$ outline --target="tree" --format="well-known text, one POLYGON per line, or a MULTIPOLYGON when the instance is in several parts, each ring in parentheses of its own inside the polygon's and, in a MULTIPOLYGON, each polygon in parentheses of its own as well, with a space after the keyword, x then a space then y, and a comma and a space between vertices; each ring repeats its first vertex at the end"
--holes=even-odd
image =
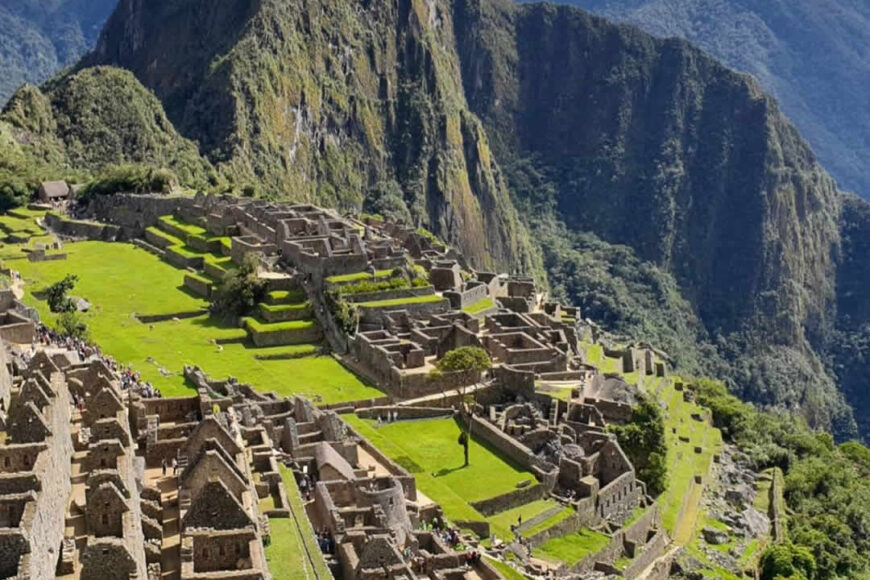
POLYGON ((625 425, 611 425, 608 430, 616 434, 618 441, 632 463, 639 478, 646 483, 649 494, 655 496, 664 491, 667 481, 666 446, 663 415, 658 405, 644 397, 639 402, 632 411, 632 422, 625 425))
POLYGON ((229 270, 225 275, 212 300, 211 308, 212 312, 227 317, 236 317, 243 316, 251 312, 264 297, 266 292, 266 282, 258 277, 258 262, 255 254, 246 254, 241 263, 237 268, 229 270))
MULTIPOLYGON (((491 367, 491 360, 487 352, 482 348, 470 346, 464 346, 447 352, 436 364, 436 375, 447 373, 460 373, 463 379, 463 385, 473 379, 479 379, 480 375, 491 367)), ((464 449, 464 467, 469 466, 469 446, 471 435, 471 427, 475 401, 473 396, 467 395, 463 392, 463 402, 467 409, 468 417, 465 423, 465 429, 460 434, 458 442, 464 449)))
POLYGON ((76 305, 66 294, 73 289, 78 280, 78 276, 74 274, 67 274, 64 279, 53 284, 46 289, 47 301, 51 312, 57 313, 76 312, 76 305))
POLYGON ((766 548, 761 557, 760 564, 761 580, 787 579, 804 580, 812 580, 814 576, 816 567, 815 560, 812 554, 807 548, 798 546, 789 543, 772 545, 766 548))

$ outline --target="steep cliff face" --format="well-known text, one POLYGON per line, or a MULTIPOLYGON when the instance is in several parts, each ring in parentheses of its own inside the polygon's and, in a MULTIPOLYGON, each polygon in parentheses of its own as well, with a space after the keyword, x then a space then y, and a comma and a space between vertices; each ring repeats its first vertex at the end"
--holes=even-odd
POLYGON ((870 3, 860 0, 561 0, 615 21, 631 23, 658 36, 684 38, 708 52, 730 67, 756 76, 764 87, 775 96, 785 112, 811 144, 825 167, 837 180, 840 186, 866 197, 870 195, 870 144, 866 138, 870 129, 870 93, 865 89, 870 83, 870 3))
POLYGON ((170 118, 184 135, 199 142, 202 153, 235 177, 261 180, 265 192, 347 208, 359 208, 372 190, 396 182, 412 219, 461 247, 478 265, 536 271, 539 263, 490 154, 484 130, 464 101, 448 3, 419 0, 354 3, 334 1, 234 0, 217 4, 205 0, 161 1, 123 0, 107 25, 95 51, 83 64, 106 63, 128 68, 162 100, 170 118))
POLYGON ((804 141, 752 79, 730 71, 681 40, 662 40, 571 8, 540 4, 518 6, 504 0, 461 0, 455 3, 457 38, 468 102, 487 127, 496 157, 508 170, 516 198, 532 205, 534 214, 565 225, 569 232, 592 232, 607 243, 629 246, 639 258, 672 275, 714 344, 723 341, 742 344, 730 357, 770 356, 768 384, 755 386, 757 399, 802 404, 822 390, 825 410, 812 413, 824 423, 851 424, 813 349, 833 327, 835 255, 839 244, 839 193, 804 141), (523 186, 527 166, 532 166, 550 193, 542 198, 540 184, 532 191, 523 186), (803 381, 785 398, 775 394, 798 374, 803 381))

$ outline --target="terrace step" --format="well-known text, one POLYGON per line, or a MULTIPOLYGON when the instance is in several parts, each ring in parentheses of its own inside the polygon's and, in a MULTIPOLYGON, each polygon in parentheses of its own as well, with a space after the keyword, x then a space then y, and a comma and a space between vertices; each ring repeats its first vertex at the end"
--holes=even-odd
POLYGON ((284 305, 301 304, 305 303, 308 299, 307 295, 303 289, 296 289, 294 290, 279 290, 268 292, 263 302, 270 305, 284 305))
POLYGON ((541 523, 557 515, 563 511, 565 507, 561 505, 557 505, 523 522, 517 529, 521 533, 536 526, 541 523))
POLYGON ((135 238, 133 241, 134 245, 152 254, 162 258, 165 254, 164 250, 150 243, 143 239, 139 238, 135 238))
POLYGON ((283 322, 310 319, 312 314, 310 301, 296 304, 277 304, 259 303, 258 308, 260 316, 267 322, 283 322))

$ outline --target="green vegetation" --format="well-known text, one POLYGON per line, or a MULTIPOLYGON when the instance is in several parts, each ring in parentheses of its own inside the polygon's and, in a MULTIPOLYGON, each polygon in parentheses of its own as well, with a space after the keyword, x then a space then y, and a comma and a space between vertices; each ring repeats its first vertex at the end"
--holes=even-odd
POLYGON ((803 421, 793 416, 759 412, 728 393, 723 384, 703 379, 697 381, 699 402, 712 410, 714 421, 760 468, 779 467, 785 475, 785 502, 788 508, 788 537, 795 547, 808 550, 816 562, 813 577, 825 580, 838 577, 857 577, 870 571, 870 537, 865 533, 870 525, 870 462, 866 461, 870 454, 866 447, 854 442, 835 447, 831 434, 811 431, 803 421))
MULTIPOLYGON (((447 518, 454 520, 481 520, 486 519, 470 506, 469 502, 482 500, 514 490, 519 482, 535 478, 532 474, 504 460, 492 450, 475 440, 472 433, 470 452, 474 460, 469 466, 463 467, 456 451, 456 441, 461 432, 459 427, 453 419, 435 419, 423 421, 393 423, 377 427, 373 421, 360 419, 355 415, 345 415, 344 419, 389 457, 410 471, 416 479, 418 489, 441 505, 447 518)), ((504 539, 512 537, 508 528, 502 526, 501 520, 491 520, 491 530, 504 539)))
POLYGON ((326 282, 333 284, 340 284, 356 282, 375 279, 389 278, 393 275, 393 270, 379 270, 375 272, 374 276, 367 272, 362 272, 336 276, 327 277, 326 282))
POLYGON ((816 570, 815 560, 811 552, 807 548, 786 544, 775 544, 768 547, 761 556, 760 577, 763 580, 788 579, 801 580, 810 580, 814 577, 816 570))
POLYGON ((396 306, 415 304, 433 303, 443 300, 440 296, 434 294, 432 295, 419 296, 386 300, 361 302, 356 304, 358 307, 365 308, 384 308, 396 306))
POLYGON ((264 391, 275 391, 282 395, 297 393, 327 402, 339 402, 382 396, 381 392, 363 383, 330 356, 318 356, 285 360, 258 360, 258 356, 289 352, 290 347, 258 349, 247 343, 244 329, 219 323, 205 314, 208 303, 183 291, 184 270, 174 268, 152 255, 129 244, 93 242, 66 243, 67 260, 32 263, 25 260, 15 260, 8 265, 20 271, 26 282, 25 301, 36 307, 47 324, 53 324, 56 317, 44 302, 33 295, 71 271, 79 276, 76 293, 92 302, 92 309, 81 317, 88 325, 91 339, 122 364, 132 364, 166 396, 188 396, 193 394, 182 375, 183 365, 198 365, 211 376, 224 377, 231 375, 264 391), (151 323, 141 323, 131 314, 171 316, 198 311, 203 312, 201 316, 151 323))
POLYGON ((46 290, 46 297, 50 311, 54 313, 63 313, 76 311, 76 306, 74 301, 67 295, 69 291, 73 289, 78 280, 78 276, 74 274, 67 274, 63 279, 49 286, 46 290))
POLYGON ((625 425, 610 425, 609 430, 617 435, 620 445, 634 466, 639 478, 647 484, 648 493, 654 497, 665 491, 667 484, 667 465, 666 460, 667 450, 663 415, 658 404, 644 397, 633 409, 632 421, 625 425))
POLYGON ((556 562, 564 562, 567 566, 572 566, 587 556, 603 549, 610 541, 610 537, 592 530, 582 530, 576 533, 549 540, 533 550, 533 555, 540 558, 556 562))
POLYGON ((81 56, 94 47, 103 23, 117 5, 115 0, 95 0, 83 3, 72 0, 56 0, 49 3, 27 1, 3 3, 0 7, 0 27, 5 32, 0 42, 0 60, 4 72, 0 77, 0 106, 24 83, 39 84, 65 67, 73 65, 81 56))
POLYGON ((491 298, 485 298, 463 309, 463 311, 469 314, 474 315, 483 312, 492 308, 495 306, 494 300, 491 298))
POLYGON ((499 560, 486 556, 488 562, 500 572, 504 576, 506 580, 527 580, 527 577, 511 566, 499 560))

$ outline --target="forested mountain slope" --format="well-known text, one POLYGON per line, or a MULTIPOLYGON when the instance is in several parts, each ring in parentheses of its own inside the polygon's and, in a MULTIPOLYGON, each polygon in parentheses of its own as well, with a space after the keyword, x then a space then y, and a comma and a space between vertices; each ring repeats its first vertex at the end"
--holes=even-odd
POLYGON ((40 83, 65 67, 76 63, 79 58, 93 47, 105 21, 117 3, 117 0, 0 0, 0 78, 0 104, 4 103, 22 83, 40 83))
POLYGON ((807 138, 840 186, 870 198, 870 75, 870 2, 860 0, 557 0, 578 6, 617 21, 631 23, 659 36, 675 36, 689 40, 737 70, 753 74, 780 102, 785 112, 807 138))
MULTIPOLYGON (((762 403, 801 410, 814 425, 831 428, 841 437, 855 435, 855 422, 834 381, 838 379, 859 406, 867 383, 847 353, 869 310, 842 288, 864 281, 859 254, 868 228, 864 202, 844 198, 799 134, 752 78, 733 72, 682 40, 661 40, 630 26, 616 25, 571 7, 515 4, 506 0, 373 0, 364 4, 332 0, 227 0, 217 5, 205 0, 123 0, 106 25, 95 52, 79 65, 82 74, 96 64, 128 68, 162 103, 169 121, 232 183, 259 183, 260 193, 390 214, 427 227, 460 247, 478 266, 537 273, 544 265, 554 292, 577 302, 588 316, 615 332, 651 340, 667 349, 686 372, 705 372, 728 379, 743 395, 762 403), (839 310, 851 312, 847 326, 839 310)), ((17 127, 27 123, 26 111, 8 120, 17 127)))

